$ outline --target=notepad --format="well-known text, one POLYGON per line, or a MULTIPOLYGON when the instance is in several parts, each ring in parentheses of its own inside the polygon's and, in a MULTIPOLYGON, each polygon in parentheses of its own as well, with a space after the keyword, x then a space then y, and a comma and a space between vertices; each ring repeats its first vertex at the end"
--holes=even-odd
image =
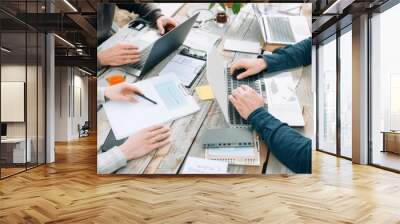
POLYGON ((197 94, 198 95, 200 100, 207 100, 214 99, 214 95, 210 85, 202 85, 204 86, 199 86, 195 88, 195 90, 197 94))
POLYGON ((109 122, 117 140, 127 137, 138 131, 156 124, 162 124, 176 119, 193 113, 199 110, 199 107, 193 97, 187 94, 179 79, 173 74, 155 77, 132 84, 142 91, 144 95, 158 103, 156 105, 140 97, 136 97, 137 102, 133 103, 113 101, 108 101, 103 105, 109 122))
POLYGON ((260 152, 258 148, 254 147, 226 147, 224 148, 207 148, 205 151, 205 158, 207 159, 226 162, 229 164, 235 165, 258 166, 260 165, 260 152))
POLYGON ((228 163, 220 161, 209 160, 195 157, 192 157, 188 156, 185 162, 185 165, 181 173, 184 174, 227 174, 228 167, 228 163))

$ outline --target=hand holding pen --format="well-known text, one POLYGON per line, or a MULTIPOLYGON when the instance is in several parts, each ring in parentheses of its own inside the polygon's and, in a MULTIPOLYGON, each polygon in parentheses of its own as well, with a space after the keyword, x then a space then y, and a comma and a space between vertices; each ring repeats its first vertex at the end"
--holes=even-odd
POLYGON ((136 95, 154 104, 158 104, 155 101, 145 96, 141 90, 134 86, 128 83, 124 82, 118 84, 107 87, 104 93, 104 96, 110 100, 116 101, 133 102, 137 102, 137 98, 136 100, 135 98, 136 95))

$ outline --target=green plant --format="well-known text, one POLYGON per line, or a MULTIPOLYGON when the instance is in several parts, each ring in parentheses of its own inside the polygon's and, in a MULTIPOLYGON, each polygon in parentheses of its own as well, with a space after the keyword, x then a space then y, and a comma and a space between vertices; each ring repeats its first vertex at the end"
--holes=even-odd
POLYGON ((240 3, 236 2, 234 3, 210 3, 209 8, 210 9, 211 9, 217 4, 221 6, 224 10, 225 12, 228 5, 229 6, 233 9, 232 10, 233 14, 238 14, 243 6, 244 6, 244 3, 240 3))

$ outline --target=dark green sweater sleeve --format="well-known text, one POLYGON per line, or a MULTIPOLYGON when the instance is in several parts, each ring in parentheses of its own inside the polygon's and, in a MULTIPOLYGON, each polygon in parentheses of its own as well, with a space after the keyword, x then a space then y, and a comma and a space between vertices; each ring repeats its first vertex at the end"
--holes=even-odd
POLYGON ((267 64, 267 68, 266 72, 269 73, 294 68, 296 67, 310 65, 311 63, 312 45, 312 41, 311 37, 292 45, 287 46, 285 47, 276 49, 272 54, 259 56, 265 60, 267 64))
POLYGON ((296 173, 311 173, 311 151, 312 145, 311 140, 305 137, 295 130, 291 128, 286 124, 281 122, 270 114, 262 106, 250 114, 248 121, 267 145, 271 153, 273 153, 276 158, 292 171, 296 173))
POLYGON ((157 7, 158 6, 152 3, 145 3, 125 4, 121 3, 123 4, 117 4, 117 5, 120 9, 124 9, 130 11, 130 12, 134 12, 144 19, 145 19, 153 23, 155 23, 157 19, 161 16, 162 16, 161 9, 157 7))

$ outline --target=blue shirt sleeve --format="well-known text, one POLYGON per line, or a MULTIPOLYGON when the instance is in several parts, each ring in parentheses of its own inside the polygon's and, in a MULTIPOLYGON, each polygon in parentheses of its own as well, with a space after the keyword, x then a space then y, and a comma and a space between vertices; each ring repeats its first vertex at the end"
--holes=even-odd
POLYGON ((248 121, 267 145, 270 152, 274 154, 276 158, 291 170, 296 173, 311 173, 311 151, 312 145, 311 140, 305 137, 298 132, 269 114, 265 108, 261 107, 250 114, 248 121))
POLYGON ((272 54, 268 55, 262 55, 258 56, 261 57, 265 60, 267 64, 267 68, 266 73, 272 73, 278 71, 294 68, 296 67, 310 65, 311 63, 312 45, 312 41, 311 37, 292 45, 289 45, 285 47, 276 49, 272 54))

